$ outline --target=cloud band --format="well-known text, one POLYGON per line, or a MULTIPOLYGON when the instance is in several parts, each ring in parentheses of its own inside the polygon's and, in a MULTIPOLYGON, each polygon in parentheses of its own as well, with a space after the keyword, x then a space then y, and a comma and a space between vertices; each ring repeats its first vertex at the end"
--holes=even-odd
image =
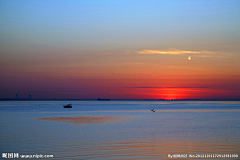
POLYGON ((139 54, 170 54, 175 55, 190 54, 214 54, 219 52, 212 52, 204 50, 205 51, 194 51, 180 50, 172 48, 168 50, 141 50, 136 52, 139 54))

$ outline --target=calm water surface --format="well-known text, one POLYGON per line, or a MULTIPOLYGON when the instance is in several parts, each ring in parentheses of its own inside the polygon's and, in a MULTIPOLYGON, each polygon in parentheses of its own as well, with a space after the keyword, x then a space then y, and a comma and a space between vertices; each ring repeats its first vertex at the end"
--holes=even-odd
POLYGON ((240 102, 196 102, 156 101, 77 101, 71 102, 74 108, 68 109, 63 108, 63 105, 69 102, 56 101, 54 102, 44 101, 37 102, 0 102, 0 153, 39 154, 54 155, 54 159, 168 159, 168 154, 237 154, 240 156, 240 102), (53 121, 40 120, 36 118, 49 117, 76 117, 78 116, 123 116, 124 118, 112 120, 100 123, 80 124, 68 123, 53 121), (154 113, 150 111, 153 107, 157 111, 154 113))

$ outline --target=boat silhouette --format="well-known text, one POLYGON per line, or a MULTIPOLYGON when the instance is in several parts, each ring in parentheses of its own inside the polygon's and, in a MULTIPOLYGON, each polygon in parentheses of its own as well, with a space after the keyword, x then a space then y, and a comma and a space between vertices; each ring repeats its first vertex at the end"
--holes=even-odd
POLYGON ((153 112, 155 112, 154 108, 150 110, 153 112))
POLYGON ((72 108, 72 106, 69 102, 69 104, 62 106, 65 108, 72 108))
POLYGON ((110 99, 105 99, 99 98, 96 100, 101 101, 110 101, 110 99))

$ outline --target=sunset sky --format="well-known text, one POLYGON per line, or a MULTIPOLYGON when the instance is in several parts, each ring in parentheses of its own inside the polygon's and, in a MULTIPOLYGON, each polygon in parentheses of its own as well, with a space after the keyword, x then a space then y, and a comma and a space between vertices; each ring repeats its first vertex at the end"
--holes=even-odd
POLYGON ((28 98, 30 94, 33 99, 95 99, 99 98, 122 99, 203 99, 240 100, 240 0, 169 0, 164 1, 158 0, 72 0, 24 0, 20 1, 14 0, 0 0, 0 99, 13 98, 18 94, 18 98, 28 98))

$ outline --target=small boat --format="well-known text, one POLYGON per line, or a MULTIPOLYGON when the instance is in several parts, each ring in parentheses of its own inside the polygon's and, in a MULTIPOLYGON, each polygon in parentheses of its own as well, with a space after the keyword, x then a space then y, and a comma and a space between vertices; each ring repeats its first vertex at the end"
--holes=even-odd
POLYGON ((154 108, 150 110, 153 112, 155 112, 154 108))
POLYGON ((62 106, 65 108, 72 108, 72 106, 69 102, 69 104, 62 106))

